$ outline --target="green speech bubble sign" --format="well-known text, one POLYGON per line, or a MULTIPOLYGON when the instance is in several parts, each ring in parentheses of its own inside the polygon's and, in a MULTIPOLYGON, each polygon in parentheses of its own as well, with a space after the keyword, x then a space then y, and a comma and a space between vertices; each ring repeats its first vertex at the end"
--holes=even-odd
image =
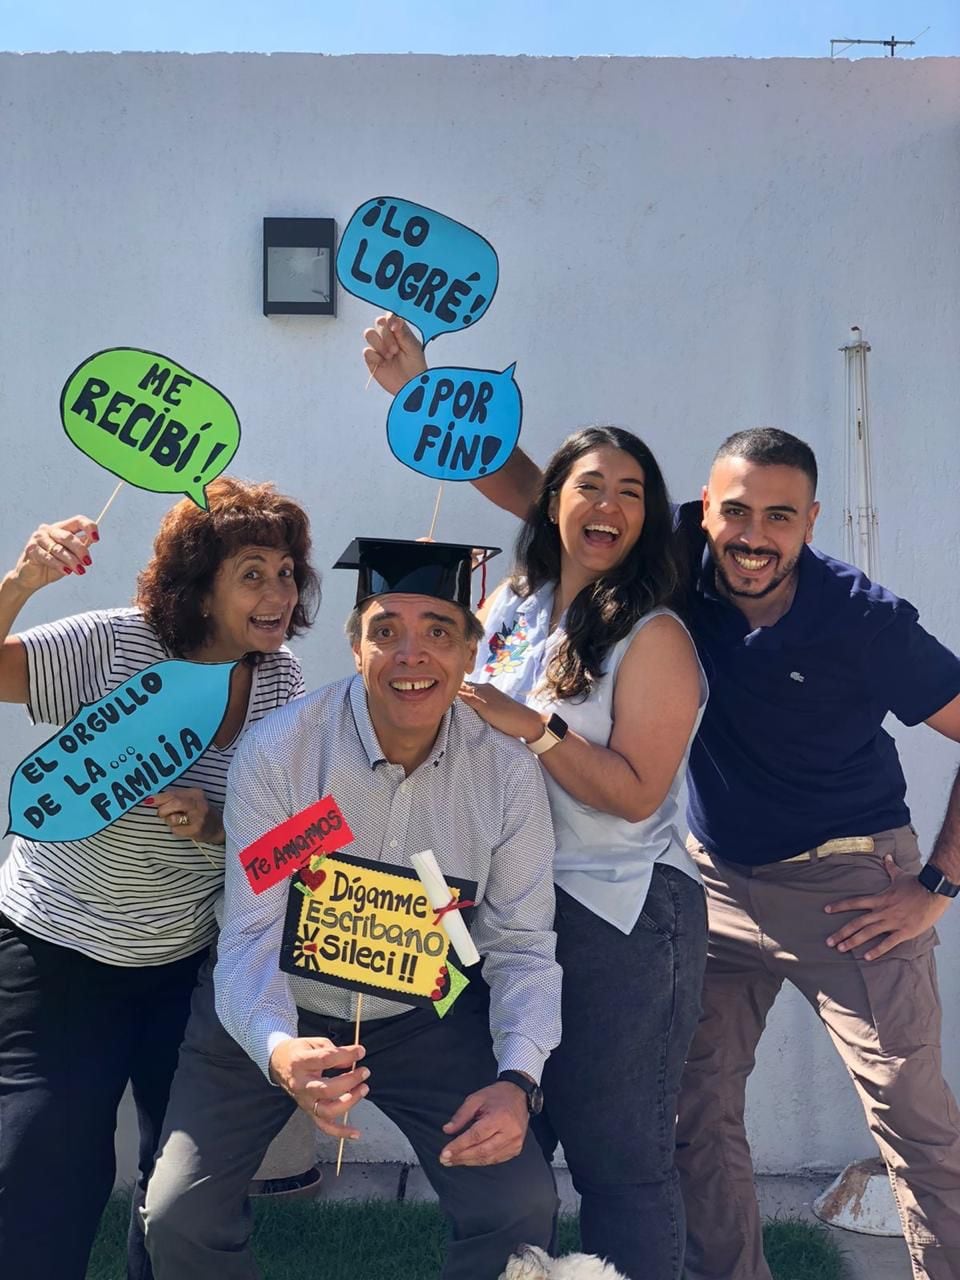
POLYGON ((185 493, 206 510, 205 486, 225 470, 236 452, 240 439, 240 423, 232 404, 219 390, 164 355, 122 346, 98 352, 79 365, 66 382, 60 398, 61 421, 69 438, 84 454, 121 479, 141 489, 159 493, 185 493))

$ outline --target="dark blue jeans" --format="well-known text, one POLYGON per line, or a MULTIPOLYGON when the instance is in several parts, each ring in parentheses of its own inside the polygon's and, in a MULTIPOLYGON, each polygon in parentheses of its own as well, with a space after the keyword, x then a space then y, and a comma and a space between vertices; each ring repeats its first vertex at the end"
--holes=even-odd
POLYGON ((205 951, 165 965, 127 968, 99 963, 73 950, 37 939, 0 914, 0 1277, 41 1277, 45 1280, 83 1280, 93 1239, 115 1177, 114 1135, 119 1104, 127 1083, 131 1081, 140 1129, 139 1166, 128 1246, 128 1280, 149 1280, 150 1269, 136 1212, 152 1166, 195 981, 205 951))
POLYGON ((641 917, 628 937, 557 888, 557 958, 563 969, 563 1041, 547 1062, 543 1081, 546 1104, 535 1130, 549 1160, 560 1140, 581 1202, 580 1223, 584 1250, 605 1258, 632 1280, 677 1280, 682 1275, 685 1223, 674 1160, 677 1096, 686 1055, 698 1020, 706 947, 706 913, 703 889, 683 872, 657 864, 641 917))

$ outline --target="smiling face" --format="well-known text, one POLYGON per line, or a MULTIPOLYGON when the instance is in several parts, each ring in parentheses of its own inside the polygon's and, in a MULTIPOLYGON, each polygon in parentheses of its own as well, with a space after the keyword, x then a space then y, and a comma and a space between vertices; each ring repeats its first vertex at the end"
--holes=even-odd
POLYGON ((773 601, 779 591, 785 598, 793 589, 793 579, 802 548, 811 541, 818 508, 810 478, 800 468, 778 465, 760 465, 738 457, 721 457, 714 465, 703 493, 703 524, 722 588, 742 606, 756 600, 773 601))
POLYGON ((561 575, 568 578, 576 576, 581 587, 608 573, 622 562, 636 544, 644 525, 644 470, 629 453, 611 446, 604 446, 584 454, 574 462, 568 475, 550 504, 549 516, 557 524, 561 545, 561 575))
POLYGON ((222 562, 217 571, 212 588, 204 602, 204 610, 210 617, 211 635, 203 650, 204 660, 233 660, 251 652, 273 652, 283 644, 299 596, 294 576, 294 560, 285 548, 246 546, 222 562))
POLYGON ((458 606, 449 601, 416 594, 392 593, 365 601, 360 612, 361 635, 353 649, 355 662, 364 682, 371 719, 382 749, 390 761, 414 766, 427 756, 446 710, 451 706, 476 657, 476 642, 467 638, 465 617, 458 606))

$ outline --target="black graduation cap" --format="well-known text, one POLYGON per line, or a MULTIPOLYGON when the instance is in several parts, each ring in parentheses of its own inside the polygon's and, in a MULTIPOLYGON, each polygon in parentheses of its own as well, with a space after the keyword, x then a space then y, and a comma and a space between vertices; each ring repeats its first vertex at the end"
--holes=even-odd
POLYGON ((483 552, 483 564, 501 551, 496 547, 481 547, 425 541, 364 538, 355 538, 333 567, 358 571, 357 605, 374 596, 392 593, 420 594, 455 602, 471 611, 471 570, 475 551, 483 552))

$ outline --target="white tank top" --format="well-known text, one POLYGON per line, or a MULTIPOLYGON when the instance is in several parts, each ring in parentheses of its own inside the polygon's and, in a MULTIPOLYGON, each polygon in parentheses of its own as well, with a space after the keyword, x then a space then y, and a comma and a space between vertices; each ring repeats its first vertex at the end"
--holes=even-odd
MULTIPOLYGON (((700 690, 698 713, 681 763, 660 808, 648 818, 636 823, 597 810, 576 800, 543 769, 556 837, 555 882, 598 916, 628 934, 634 928, 644 905, 655 862, 672 865, 699 881, 696 867, 685 848, 676 824, 681 790, 690 744, 699 726, 707 696, 707 681, 698 663, 700 690)), ((552 633, 548 631, 555 590, 552 584, 523 599, 506 586, 494 600, 472 678, 477 682, 490 682, 509 695, 541 711, 556 712, 584 739, 606 747, 613 727, 613 700, 619 666, 635 635, 656 616, 670 616, 683 625, 673 612, 660 607, 645 615, 607 655, 606 668, 585 699, 557 701, 545 687, 544 676, 553 653, 565 636, 563 617, 552 633)))

